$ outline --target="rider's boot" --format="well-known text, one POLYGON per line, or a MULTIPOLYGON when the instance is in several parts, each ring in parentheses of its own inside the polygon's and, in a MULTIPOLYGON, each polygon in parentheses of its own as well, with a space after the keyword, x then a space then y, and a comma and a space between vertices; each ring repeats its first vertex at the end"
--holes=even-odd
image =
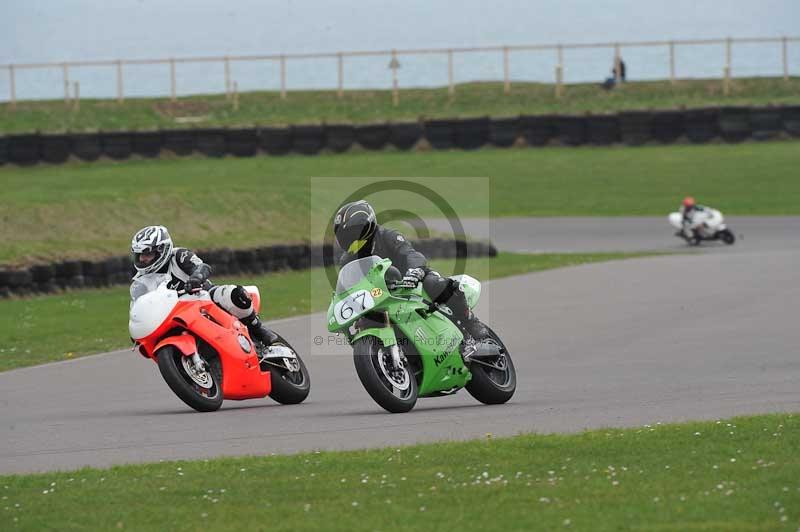
POLYGON ((252 339, 260 342, 264 347, 268 347, 278 340, 278 336, 272 331, 265 326, 256 312, 255 312, 240 321, 245 324, 252 339))
POLYGON ((468 315, 461 324, 462 331, 466 331, 472 338, 479 341, 489 337, 490 333, 486 327, 471 310, 468 315))
POLYGON ((455 325, 459 328, 466 338, 471 338, 477 341, 487 338, 490 334, 486 327, 469 308, 467 303, 465 294, 460 290, 456 290, 451 297, 448 304, 453 313, 454 321, 455 325))

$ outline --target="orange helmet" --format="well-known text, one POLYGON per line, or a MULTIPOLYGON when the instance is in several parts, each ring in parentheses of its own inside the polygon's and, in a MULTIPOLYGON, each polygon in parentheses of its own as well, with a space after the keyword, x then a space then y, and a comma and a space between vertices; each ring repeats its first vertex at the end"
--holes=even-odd
POLYGON ((688 197, 685 197, 682 203, 684 207, 689 208, 689 207, 693 207, 697 204, 694 198, 690 196, 686 196, 688 197))

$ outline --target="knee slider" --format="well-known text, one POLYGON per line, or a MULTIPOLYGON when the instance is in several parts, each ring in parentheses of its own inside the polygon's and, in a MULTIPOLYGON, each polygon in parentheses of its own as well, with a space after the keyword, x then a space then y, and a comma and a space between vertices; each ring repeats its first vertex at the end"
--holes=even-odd
POLYGON ((237 307, 241 309, 248 309, 251 307, 252 301, 249 295, 245 289, 241 286, 236 286, 231 293, 231 302, 237 307))

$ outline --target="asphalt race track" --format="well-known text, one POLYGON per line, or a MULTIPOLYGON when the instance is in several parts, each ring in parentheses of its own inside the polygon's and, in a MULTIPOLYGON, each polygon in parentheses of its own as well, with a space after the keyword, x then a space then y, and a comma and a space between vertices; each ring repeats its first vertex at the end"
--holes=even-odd
MULTIPOLYGON (((800 410, 800 329, 796 320, 800 313, 800 218, 731 218, 730 224, 741 239, 732 248, 714 243, 686 254, 652 257, 566 268, 487 282, 479 314, 497 330, 511 350, 518 374, 518 392, 509 404, 490 407, 479 404, 464 391, 455 396, 420 400, 412 413, 391 416, 374 404, 358 382, 347 347, 312 347, 314 336, 328 337, 321 314, 273 322, 273 326, 304 352, 327 353, 304 356, 312 375, 312 393, 305 404, 286 408, 268 399, 225 403, 221 411, 209 414, 194 413, 172 394, 151 362, 128 350, 0 374, 0 474, 163 460, 385 446, 536 431, 553 432, 698 419, 712 419, 741 414, 800 410)), ((658 249, 670 251, 687 249, 673 235, 664 218, 494 220, 491 235, 502 250, 553 251, 658 249)), ((482 223, 467 220, 474 230, 482 223)))

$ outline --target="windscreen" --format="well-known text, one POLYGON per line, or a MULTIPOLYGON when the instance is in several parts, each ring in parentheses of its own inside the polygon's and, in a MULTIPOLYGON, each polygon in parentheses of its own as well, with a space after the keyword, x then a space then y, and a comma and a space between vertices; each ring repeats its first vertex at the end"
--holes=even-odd
POLYGON ((170 279, 170 274, 155 274, 148 274, 137 277, 133 280, 130 289, 131 300, 134 301, 140 297, 156 289, 161 283, 166 282, 170 279))
POLYGON ((348 290, 360 282, 367 274, 374 265, 382 260, 379 256, 370 256, 364 258, 358 259, 348 263, 340 270, 337 283, 336 294, 339 294, 348 290))

